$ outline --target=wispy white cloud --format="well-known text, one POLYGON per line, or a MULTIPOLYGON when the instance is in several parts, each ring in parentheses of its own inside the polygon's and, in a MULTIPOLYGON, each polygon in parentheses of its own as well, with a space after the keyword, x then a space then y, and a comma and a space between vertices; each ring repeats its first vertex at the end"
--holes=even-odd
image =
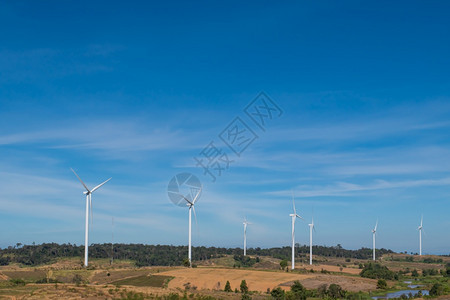
MULTIPOLYGON (((329 185, 329 184, 313 186, 307 185, 300 185, 294 188, 296 197, 309 197, 332 196, 345 196, 349 197, 354 196, 360 196, 355 192, 383 190, 388 189, 421 187, 432 186, 446 186, 450 184, 450 177, 444 177, 446 178, 397 181, 375 180, 367 184, 360 184, 349 182, 339 182, 329 185)), ((271 192, 267 192, 268 195, 281 196, 289 196, 291 192, 290 190, 280 190, 282 191, 271 192)))
MULTIPOLYGON (((187 133, 181 130, 163 129, 145 129, 137 124, 132 122, 122 122, 99 121, 95 122, 89 122, 89 125, 63 126, 59 128, 0 135, 0 145, 27 145, 34 144, 38 147, 60 149, 99 150, 114 154, 126 153, 143 151, 164 150, 178 151, 196 148, 198 136, 202 132, 194 133, 187 133)), ((79 125, 85 122, 78 121, 79 125)))

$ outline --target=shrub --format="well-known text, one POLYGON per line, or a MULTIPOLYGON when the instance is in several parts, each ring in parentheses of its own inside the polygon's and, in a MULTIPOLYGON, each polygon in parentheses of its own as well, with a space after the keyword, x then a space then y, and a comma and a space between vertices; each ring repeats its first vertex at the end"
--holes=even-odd
POLYGON ((369 264, 365 264, 363 269, 360 274, 361 277, 376 279, 394 280, 396 274, 392 271, 391 271, 385 266, 383 266, 377 263, 367 263, 369 264))
POLYGON ((379 279, 377 283, 377 289, 386 289, 387 287, 387 285, 386 280, 382 279, 379 279))
POLYGON ((279 287, 276 287, 278 288, 272 290, 271 292, 271 296, 275 299, 280 300, 285 299, 285 294, 284 290, 279 287))

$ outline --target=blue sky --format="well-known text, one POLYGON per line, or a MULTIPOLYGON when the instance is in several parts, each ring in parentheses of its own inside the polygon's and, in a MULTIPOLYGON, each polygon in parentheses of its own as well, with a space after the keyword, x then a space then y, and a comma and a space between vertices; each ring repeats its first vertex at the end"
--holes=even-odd
POLYGON ((450 253, 450 137, 450 41, 449 3, 445 1, 379 1, 363 5, 357 1, 312 3, 308 2, 187 2, 141 3, 65 1, 4 1, 0 6, 0 193, 0 248, 17 243, 67 242, 81 244, 84 240, 84 198, 81 186, 69 168, 73 167, 90 187, 110 177, 111 181, 94 194, 94 217, 90 241, 94 243, 111 242, 111 218, 115 220, 115 242, 182 245, 187 243, 187 210, 171 203, 167 195, 167 183, 176 173, 191 172, 203 182, 204 189, 196 207, 199 226, 193 229, 193 245, 241 247, 244 215, 253 223, 248 229, 248 247, 270 247, 290 245, 291 190, 295 191, 297 208, 307 221, 297 221, 296 240, 303 245, 308 241, 308 225, 313 213, 316 225, 315 243, 356 249, 371 246, 371 229, 379 218, 377 245, 399 251, 418 251, 418 226, 423 213, 425 234, 423 244, 424 253, 450 253), (212 141, 234 160, 214 183, 195 164, 194 158, 212 141), (238 157, 217 137, 237 116, 259 137, 238 157), (284 113, 268 121, 264 132, 245 114, 244 109, 263 90, 284 113))

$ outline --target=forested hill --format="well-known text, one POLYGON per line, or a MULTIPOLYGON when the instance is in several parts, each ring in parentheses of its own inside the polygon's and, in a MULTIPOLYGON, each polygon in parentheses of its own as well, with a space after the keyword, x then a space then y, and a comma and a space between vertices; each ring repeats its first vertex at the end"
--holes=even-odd
MULTIPOLYGON (((0 265, 6 265, 10 263, 20 263, 26 265, 38 265, 53 262, 56 258, 73 257, 83 257, 84 253, 84 246, 80 246, 69 244, 46 243, 39 245, 24 245, 18 244, 13 247, 9 247, 5 249, 0 249, 0 265)), ((150 266, 157 265, 166 266, 181 265, 186 258, 188 250, 186 246, 154 245, 132 244, 113 244, 113 255, 115 259, 128 259, 134 261, 137 266, 150 266)), ((372 255, 372 249, 366 248, 362 248, 358 250, 347 250, 338 245, 333 247, 319 246, 313 246, 313 254, 322 256, 366 259, 370 259, 372 255)), ((225 255, 241 255, 243 251, 241 248, 192 247, 193 261, 199 261, 221 257, 225 255)), ((291 254, 291 247, 260 249, 258 248, 251 248, 247 249, 247 254, 253 256, 270 256, 281 259, 289 259, 291 254)), ((89 258, 111 258, 112 255, 111 244, 92 244, 89 248, 89 258)), ((295 248, 297 256, 309 253, 309 246, 304 245, 295 248)), ((388 253, 393 253, 393 251, 384 249, 377 249, 377 256, 388 253)))

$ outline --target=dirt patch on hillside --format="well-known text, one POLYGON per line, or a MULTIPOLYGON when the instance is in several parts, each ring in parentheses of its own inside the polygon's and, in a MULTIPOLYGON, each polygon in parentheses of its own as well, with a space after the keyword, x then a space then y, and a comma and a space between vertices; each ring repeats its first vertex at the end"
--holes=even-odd
MULTIPOLYGON (((376 288, 376 280, 369 279, 349 276, 341 276, 333 275, 317 274, 316 276, 299 281, 308 289, 316 289, 320 286, 324 284, 328 286, 333 283, 341 286, 345 290, 351 291, 353 292, 375 290, 376 288)), ((286 289, 292 285, 293 281, 281 284, 282 287, 287 287, 286 289)))
POLYGON ((361 269, 355 268, 342 267, 331 265, 319 264, 321 265, 301 265, 296 267, 299 268, 304 268, 308 270, 312 269, 317 272, 319 272, 323 269, 329 272, 344 273, 355 275, 359 275, 361 271, 361 269))

